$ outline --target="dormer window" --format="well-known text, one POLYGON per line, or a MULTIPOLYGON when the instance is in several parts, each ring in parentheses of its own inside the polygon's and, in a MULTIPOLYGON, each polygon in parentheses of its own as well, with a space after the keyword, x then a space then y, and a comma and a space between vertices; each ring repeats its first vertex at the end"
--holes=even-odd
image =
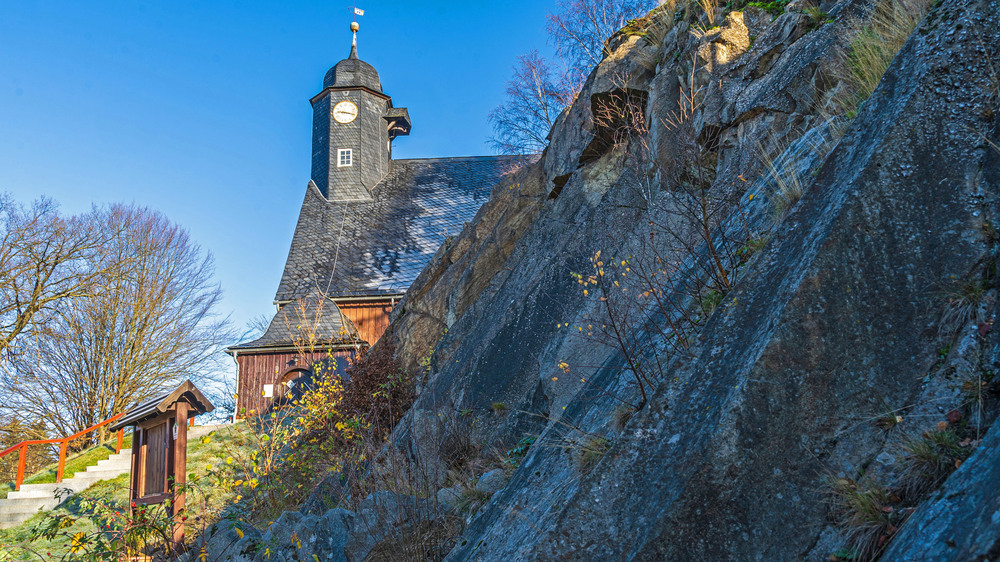
POLYGON ((337 167, 343 167, 352 166, 352 149, 338 149, 338 162, 337 167))

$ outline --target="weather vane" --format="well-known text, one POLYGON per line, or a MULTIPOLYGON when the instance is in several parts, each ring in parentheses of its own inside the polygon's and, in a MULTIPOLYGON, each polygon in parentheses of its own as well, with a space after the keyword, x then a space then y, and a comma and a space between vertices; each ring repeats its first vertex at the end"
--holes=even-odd
POLYGON ((357 38, 357 31, 359 30, 359 26, 357 22, 357 16, 364 16, 364 10, 360 9, 355 6, 352 6, 354 16, 350 28, 354 35, 353 41, 353 45, 356 46, 357 38))

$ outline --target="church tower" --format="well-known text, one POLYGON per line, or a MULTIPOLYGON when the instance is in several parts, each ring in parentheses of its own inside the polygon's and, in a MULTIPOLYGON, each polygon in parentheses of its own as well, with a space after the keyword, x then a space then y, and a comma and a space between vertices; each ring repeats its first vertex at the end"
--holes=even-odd
POLYGON ((349 57, 337 63, 325 74, 322 91, 310 100, 313 108, 312 168, 311 178, 327 201, 371 201, 371 189, 388 174, 392 140, 397 136, 410 134, 409 117, 406 108, 394 108, 390 97, 382 91, 378 73, 373 66, 359 59, 357 49, 357 32, 359 27, 356 22, 351 24, 353 39, 349 57))
POLYGON ((226 350, 237 362, 237 409, 239 417, 267 412, 274 400, 288 400, 287 392, 320 372, 328 372, 335 362, 338 372, 360 351, 376 343, 389 327, 392 310, 450 236, 459 233, 490 196, 493 188, 521 157, 491 156, 391 159, 392 139, 410 133, 410 120, 406 108, 394 108, 390 97, 384 93, 377 70, 357 57, 357 23, 350 24, 354 37, 349 56, 327 71, 321 91, 310 100, 313 108, 311 176, 305 191, 285 265, 273 302, 278 308, 264 333, 255 339, 233 345, 226 350), (308 335, 311 351, 304 351, 300 343, 308 335))

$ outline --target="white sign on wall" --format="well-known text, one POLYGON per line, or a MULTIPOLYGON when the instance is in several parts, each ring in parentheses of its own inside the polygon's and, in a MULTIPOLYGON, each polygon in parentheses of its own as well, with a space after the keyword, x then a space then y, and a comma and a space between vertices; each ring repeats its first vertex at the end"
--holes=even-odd
POLYGON ((274 397, 273 396, 273 389, 274 385, 272 384, 266 384, 264 385, 263 386, 263 397, 268 398, 274 397))

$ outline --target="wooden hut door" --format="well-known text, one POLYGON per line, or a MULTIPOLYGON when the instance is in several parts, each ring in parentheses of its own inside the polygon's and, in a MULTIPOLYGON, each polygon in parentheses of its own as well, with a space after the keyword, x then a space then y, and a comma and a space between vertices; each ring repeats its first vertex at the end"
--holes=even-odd
POLYGON ((167 459, 169 443, 169 423, 165 421, 146 430, 146 449, 144 485, 139 497, 143 497, 155 494, 161 494, 166 492, 167 466, 167 459))

